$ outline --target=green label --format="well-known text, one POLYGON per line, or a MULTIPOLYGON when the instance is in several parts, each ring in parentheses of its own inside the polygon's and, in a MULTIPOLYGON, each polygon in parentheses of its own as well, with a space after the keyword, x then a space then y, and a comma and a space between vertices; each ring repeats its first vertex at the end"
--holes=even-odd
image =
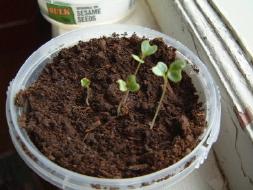
POLYGON ((55 20, 65 24, 76 24, 76 23, 73 11, 71 7, 66 5, 59 5, 48 3, 47 2, 48 13, 49 17, 55 20))

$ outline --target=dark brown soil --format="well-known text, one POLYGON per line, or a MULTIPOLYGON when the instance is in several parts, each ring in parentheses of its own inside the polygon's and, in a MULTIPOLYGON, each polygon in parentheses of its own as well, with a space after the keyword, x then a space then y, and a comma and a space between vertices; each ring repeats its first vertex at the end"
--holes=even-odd
POLYGON ((22 107, 28 107, 27 111, 20 116, 20 126, 25 128, 33 142, 43 154, 56 163, 63 167, 85 175, 109 178, 125 178, 139 176, 160 170, 178 161, 187 154, 197 145, 199 137, 205 126, 205 115, 190 78, 184 72, 182 81, 178 84, 171 84, 174 94, 168 90, 154 128, 150 131, 149 123, 152 119, 161 95, 163 81, 161 77, 156 77, 150 70, 159 60, 169 64, 175 59, 175 49, 166 45, 161 39, 155 39, 150 42, 158 46, 158 51, 146 59, 146 63, 142 65, 137 76, 137 80, 142 88, 136 93, 130 93, 127 103, 124 108, 124 114, 118 117, 116 113, 117 107, 123 95, 119 90, 116 81, 120 79, 125 79, 128 74, 133 74, 137 64, 132 58, 131 53, 139 54, 141 39, 133 35, 131 38, 117 37, 94 39, 87 42, 82 42, 70 48, 61 50, 51 63, 47 65, 35 83, 17 95, 16 104, 22 107), (91 79, 91 86, 92 94, 89 101, 91 106, 85 105, 86 90, 81 87, 79 80, 84 77, 91 79))

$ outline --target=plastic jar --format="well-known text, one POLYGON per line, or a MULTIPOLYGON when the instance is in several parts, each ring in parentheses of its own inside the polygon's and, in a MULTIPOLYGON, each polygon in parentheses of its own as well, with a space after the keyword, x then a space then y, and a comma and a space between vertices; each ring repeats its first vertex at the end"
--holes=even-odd
POLYGON ((203 63, 188 49, 179 42, 159 32, 146 28, 138 26, 120 25, 106 25, 102 26, 90 27, 65 34, 51 40, 34 52, 25 62, 8 88, 6 106, 6 113, 9 127, 9 131, 16 150, 29 167, 44 179, 62 189, 75 190, 87 190, 99 188, 104 189, 158 189, 167 188, 181 180, 199 166, 206 158, 212 145, 217 139, 220 127, 221 108, 218 90, 211 75, 203 63), (176 163, 164 169, 144 176, 124 179, 107 179, 88 176, 76 173, 61 167, 48 159, 42 154, 37 149, 30 140, 24 129, 20 128, 17 121, 18 117, 22 110, 14 105, 14 99, 19 90, 23 89, 30 85, 36 79, 43 68, 60 49, 74 45, 80 40, 86 41, 92 38, 97 38, 103 36, 108 36, 115 32, 122 35, 125 31, 129 36, 135 32, 139 36, 145 36, 149 38, 162 37, 167 44, 177 48, 177 57, 186 59, 189 63, 185 70, 191 78, 201 100, 205 104, 207 127, 201 136, 199 143, 194 150, 176 163), (193 70, 193 66, 199 69, 198 73, 193 70))
POLYGON ((130 14, 134 10, 135 0, 37 0, 42 14, 52 25, 52 30, 53 36, 56 36, 72 30, 91 25, 105 24, 114 23, 124 18, 130 14))

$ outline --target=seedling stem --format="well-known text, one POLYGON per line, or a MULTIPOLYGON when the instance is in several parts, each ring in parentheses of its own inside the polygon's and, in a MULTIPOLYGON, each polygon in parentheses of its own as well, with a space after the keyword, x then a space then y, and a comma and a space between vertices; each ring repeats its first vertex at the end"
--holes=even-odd
POLYGON ((154 125, 164 98, 166 91, 168 85, 172 92, 172 89, 168 80, 173 81, 171 82, 177 83, 181 81, 182 79, 182 71, 186 65, 185 61, 181 60, 177 59, 179 60, 176 60, 170 64, 169 69, 166 64, 162 62, 158 62, 157 65, 152 68, 152 71, 156 76, 163 77, 164 81, 163 87, 163 91, 157 108, 154 116, 151 123, 150 124, 150 129, 153 129, 154 125))
POLYGON ((154 116, 152 121, 150 125, 150 129, 153 129, 155 122, 159 112, 160 108, 162 104, 162 102, 166 93, 166 89, 168 84, 169 84, 167 77, 163 77, 164 81, 163 87, 163 91, 159 101, 159 103, 154 116))
MULTIPOLYGON (((140 67, 143 63, 140 62, 139 61, 136 69, 134 75, 137 75, 138 72, 140 67)), ((145 57, 142 53, 140 57, 142 61, 143 59, 143 62, 145 57)))
POLYGON ((89 102, 90 92, 91 94, 90 90, 91 91, 90 87, 90 83, 91 83, 89 79, 88 78, 85 78, 81 79, 81 86, 84 88, 86 88, 86 93, 87 93, 85 101, 88 106, 90 105, 89 102))

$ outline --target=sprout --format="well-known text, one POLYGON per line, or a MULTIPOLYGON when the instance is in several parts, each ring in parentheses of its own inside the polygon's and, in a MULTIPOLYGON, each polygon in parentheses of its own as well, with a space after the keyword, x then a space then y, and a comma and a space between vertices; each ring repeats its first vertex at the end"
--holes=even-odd
POLYGON ((166 64, 162 62, 158 62, 157 65, 152 68, 152 71, 156 76, 163 77, 164 81, 163 87, 163 91, 157 108, 154 116, 152 121, 150 125, 150 129, 152 129, 154 127, 155 121, 159 112, 163 100, 166 92, 166 89, 167 85, 170 85, 168 79, 173 82, 176 83, 180 82, 182 79, 182 70, 185 68, 186 64, 184 60, 178 60, 180 59, 176 60, 170 64, 169 69, 166 64))
POLYGON ((153 54, 158 50, 156 49, 158 49, 156 45, 150 45, 149 41, 148 40, 144 40, 141 45, 141 48, 142 54, 144 58, 153 54))
POLYGON ((134 75, 136 75, 137 74, 139 69, 141 65, 142 64, 146 61, 143 60, 148 56, 152 55, 153 54, 157 51, 158 47, 155 45, 150 45, 149 41, 148 40, 144 40, 143 42, 142 40, 141 47, 141 51, 140 56, 133 54, 132 55, 133 59, 137 61, 138 63, 138 65, 135 71, 134 75))
POLYGON ((134 54, 132 54, 133 59, 134 59, 138 62, 142 64, 144 63, 144 60, 143 60, 138 56, 134 54))
POLYGON ((91 81, 87 78, 82 78, 80 82, 81 82, 81 85, 82 87, 87 89, 87 93, 86 100, 85 100, 87 105, 89 106, 89 101, 88 100, 90 96, 90 85, 91 81))
POLYGON ((122 105, 126 103, 129 93, 130 92, 136 92, 140 89, 140 85, 138 84, 136 80, 136 76, 134 75, 130 75, 126 78, 128 79, 125 81, 121 79, 120 79, 116 82, 120 85, 119 86, 120 91, 125 92, 126 92, 125 95, 121 101, 119 105, 117 110, 117 114, 120 115, 120 113, 122 105))
POLYGON ((119 86, 120 91, 125 92, 126 92, 125 96, 124 97, 120 103, 117 110, 117 114, 120 115, 120 112, 122 105, 126 103, 129 94, 129 90, 131 92, 135 92, 139 90, 140 86, 136 81, 136 76, 138 72, 141 65, 141 64, 145 63, 144 59, 148 56, 149 56, 155 53, 157 50, 158 49, 156 45, 150 45, 149 41, 148 40, 144 40, 141 44, 141 51, 140 56, 139 56, 132 54, 132 58, 138 62, 138 65, 134 73, 134 75, 129 75, 127 79, 127 81, 121 80, 121 79, 116 82, 120 85, 119 86))
POLYGON ((119 84, 119 88, 122 92, 126 92, 127 90, 131 92, 135 92, 139 90, 140 89, 140 85, 136 82, 136 76, 134 75, 129 75, 126 81, 122 80, 121 79, 116 82, 119 84))
POLYGON ((89 88, 90 84, 91 83, 89 79, 85 78, 84 78, 82 79, 81 80, 81 86, 85 88, 89 88))

